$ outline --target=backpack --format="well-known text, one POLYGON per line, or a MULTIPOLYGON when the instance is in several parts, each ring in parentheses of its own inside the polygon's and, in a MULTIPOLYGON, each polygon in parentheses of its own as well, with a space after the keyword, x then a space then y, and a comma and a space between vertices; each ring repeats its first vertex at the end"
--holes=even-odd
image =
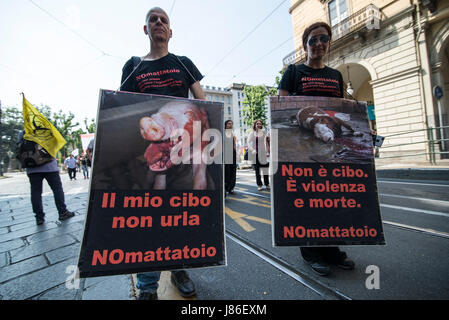
POLYGON ((23 134, 21 138, 18 142, 17 145, 16 159, 17 158, 21 164, 22 168, 33 168, 44 164, 49 162, 53 160, 53 157, 41 146, 33 141, 23 139, 23 134))

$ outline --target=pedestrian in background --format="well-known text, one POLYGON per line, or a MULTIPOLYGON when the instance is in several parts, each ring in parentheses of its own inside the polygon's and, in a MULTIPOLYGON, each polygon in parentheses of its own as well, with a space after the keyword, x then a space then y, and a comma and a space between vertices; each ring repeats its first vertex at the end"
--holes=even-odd
MULTIPOLYGON (((302 39, 303 46, 307 54, 306 62, 297 66, 293 64, 287 68, 281 80, 279 87, 279 94, 282 96, 292 95, 313 96, 319 96, 343 98, 344 86, 343 78, 340 72, 325 65, 324 59, 329 50, 332 33, 330 26, 326 23, 322 22, 317 22, 306 28, 303 34, 302 39)), ((303 258, 317 274, 324 276, 330 274, 330 269, 329 264, 333 264, 343 269, 350 270, 354 269, 355 265, 353 261, 348 259, 345 252, 340 251, 338 247, 301 247, 300 249, 303 258)))
MULTIPOLYGON (((43 182, 44 178, 46 180, 52 190, 60 221, 66 220, 74 216, 75 214, 67 209, 62 184, 59 173, 59 169, 57 163, 57 161, 54 157, 51 161, 39 166, 31 168, 26 168, 26 172, 30 182, 31 192, 31 198, 32 208, 35 215, 37 225, 42 225, 45 221, 45 214, 43 208, 42 198, 43 182)), ((22 140, 25 131, 20 131, 18 141, 22 140)))
POLYGON ((76 159, 72 156, 74 155, 70 154, 70 157, 65 159, 64 164, 66 168, 67 170, 68 168, 68 172, 70 180, 74 179, 75 181, 76 179, 76 159))
POLYGON ((77 172, 81 172, 81 166, 80 157, 78 156, 76 156, 76 162, 77 172))
POLYGON ((253 131, 249 135, 247 140, 248 144, 249 160, 252 160, 253 162, 256 178, 256 182, 259 191, 263 189, 264 184, 267 190, 271 189, 270 188, 268 172, 269 164, 268 160, 270 149, 269 142, 269 134, 265 129, 262 120, 256 120, 253 125, 253 131), (262 181, 260 171, 262 171, 263 176, 263 185, 262 181))
POLYGON ((228 119, 225 123, 225 139, 224 143, 225 159, 225 192, 228 192, 230 194, 234 194, 234 190, 236 182, 236 172, 237 168, 236 155, 237 154, 236 149, 236 138, 233 132, 233 121, 228 119), (232 158, 231 155, 231 147, 232 149, 232 158))
POLYGON ((89 179, 89 175, 88 162, 87 155, 85 154, 83 154, 80 159, 81 167, 83 172, 84 178, 85 179, 89 179))

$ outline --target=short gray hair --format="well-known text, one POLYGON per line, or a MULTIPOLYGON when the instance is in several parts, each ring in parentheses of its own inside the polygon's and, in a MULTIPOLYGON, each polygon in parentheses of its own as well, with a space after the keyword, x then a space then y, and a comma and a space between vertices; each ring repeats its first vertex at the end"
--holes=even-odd
POLYGON ((154 11, 160 11, 164 13, 167 17, 169 21, 170 21, 170 20, 167 13, 161 8, 159 7, 154 7, 152 8, 147 12, 145 22, 147 25, 149 17, 151 12, 154 11))

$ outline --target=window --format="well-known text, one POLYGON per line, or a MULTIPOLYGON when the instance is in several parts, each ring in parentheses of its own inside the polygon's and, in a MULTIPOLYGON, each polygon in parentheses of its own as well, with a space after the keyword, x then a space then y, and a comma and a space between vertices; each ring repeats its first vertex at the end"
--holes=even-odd
POLYGON ((231 114, 231 107, 228 107, 228 113, 231 114))
POLYGON ((348 11, 347 7, 346 0, 331 0, 328 4, 331 26, 333 26, 337 24, 348 17, 348 11))

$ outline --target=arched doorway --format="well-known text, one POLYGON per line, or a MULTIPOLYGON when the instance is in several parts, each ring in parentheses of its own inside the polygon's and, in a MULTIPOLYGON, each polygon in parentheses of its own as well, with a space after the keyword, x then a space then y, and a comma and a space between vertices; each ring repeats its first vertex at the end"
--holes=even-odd
MULTIPOLYGON (((372 79, 370 72, 362 65, 358 63, 354 63, 350 62, 339 66, 336 69, 340 71, 343 77, 343 80, 347 86, 347 90, 349 94, 349 98, 352 98, 361 101, 366 101, 370 105, 374 106, 374 96, 372 87, 370 83, 372 79)), ((376 130, 376 121, 372 120, 370 123, 371 129, 376 130)))

